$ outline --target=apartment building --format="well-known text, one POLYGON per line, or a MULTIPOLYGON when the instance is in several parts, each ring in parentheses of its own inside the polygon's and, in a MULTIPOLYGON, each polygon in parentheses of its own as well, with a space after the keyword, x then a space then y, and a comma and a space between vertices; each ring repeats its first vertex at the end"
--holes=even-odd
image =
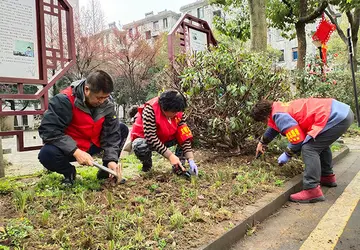
MULTIPOLYGON (((281 31, 273 28, 268 28, 268 44, 275 49, 279 50, 281 53, 279 60, 278 66, 283 67, 290 69, 295 69, 296 67, 298 55, 297 48, 297 39, 289 40, 286 39, 281 36, 281 31)), ((214 6, 210 5, 207 0, 199 0, 195 2, 181 7, 180 10, 183 15, 187 13, 204 20, 207 21, 211 28, 213 28, 213 22, 214 16, 220 16, 226 18, 230 18, 225 16, 224 12, 221 8, 214 6)), ((316 24, 307 24, 306 30, 308 35, 307 46, 307 53, 312 54, 317 53, 317 49, 312 43, 311 36, 312 32, 316 30, 316 24)))
POLYGON ((128 36, 134 36, 138 33, 143 39, 150 40, 157 37, 162 33, 170 31, 180 17, 180 14, 174 12, 169 10, 165 10, 154 14, 153 11, 145 14, 145 18, 134 22, 123 25, 122 29, 126 31, 128 36))
POLYGON ((187 5, 185 5, 180 8, 180 12, 183 14, 189 14, 198 18, 204 20, 209 24, 212 29, 213 27, 213 20, 215 16, 225 17, 224 15, 224 11, 220 8, 215 6, 209 5, 208 0, 199 0, 195 2, 187 5))

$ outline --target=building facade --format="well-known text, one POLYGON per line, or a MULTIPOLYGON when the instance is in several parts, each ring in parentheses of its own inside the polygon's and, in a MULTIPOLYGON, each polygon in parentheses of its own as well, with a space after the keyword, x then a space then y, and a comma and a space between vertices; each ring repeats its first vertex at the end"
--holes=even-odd
MULTIPOLYGON (((287 68, 288 69, 295 69, 296 67, 298 55, 297 48, 297 39, 289 40, 286 39, 281 36, 281 31, 273 28, 268 28, 268 45, 275 49, 280 51, 281 55, 279 59, 278 66, 287 68)), ((198 1, 181 7, 179 11, 183 14, 187 13, 204 20, 207 21, 211 28, 213 28, 213 22, 214 16, 219 16, 225 18, 230 18, 226 17, 224 12, 221 8, 214 6, 210 5, 207 0, 198 0, 198 1)), ((312 43, 311 36, 312 32, 316 30, 316 24, 308 24, 306 27, 307 39, 307 54, 313 54, 317 53, 317 49, 312 43)))
POLYGON ((180 8, 180 12, 183 14, 189 14, 198 18, 204 20, 208 23, 211 28, 213 28, 213 20, 215 16, 217 16, 225 18, 224 13, 224 11, 220 8, 209 4, 207 0, 199 0, 195 2, 187 5, 185 5, 180 8))
POLYGON ((180 17, 180 14, 167 10, 165 10, 155 14, 151 12, 145 14, 145 18, 134 22, 123 25, 122 29, 126 31, 128 36, 134 36, 138 33, 143 39, 150 40, 158 37, 161 33, 165 33, 170 31, 180 17))

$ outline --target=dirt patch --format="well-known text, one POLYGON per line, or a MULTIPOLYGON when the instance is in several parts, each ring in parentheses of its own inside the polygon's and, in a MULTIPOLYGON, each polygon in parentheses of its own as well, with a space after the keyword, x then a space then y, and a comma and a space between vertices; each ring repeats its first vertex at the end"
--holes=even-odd
POLYGON ((21 205, 21 197, 6 195, 0 196, 0 220, 7 232, 2 234, 3 244, 19 246, 29 249, 191 249, 200 247, 232 228, 243 217, 242 212, 246 205, 252 204, 266 193, 274 191, 287 180, 302 172, 302 163, 294 158, 288 165, 277 167, 275 155, 267 155, 260 160, 254 160, 254 155, 230 157, 215 155, 208 151, 197 152, 200 171, 198 178, 186 179, 172 174, 171 169, 166 162, 158 163, 150 173, 141 173, 130 179, 125 184, 114 187, 104 184, 100 185, 94 177, 97 169, 83 168, 82 179, 72 189, 64 188, 60 185, 61 177, 55 174, 45 175, 37 183, 32 180, 26 182, 22 192, 27 194, 23 213, 18 205, 16 211, 14 203, 21 205), (7 224, 21 218, 27 218, 33 227, 26 236, 16 241, 12 240, 14 236, 8 234, 7 224))

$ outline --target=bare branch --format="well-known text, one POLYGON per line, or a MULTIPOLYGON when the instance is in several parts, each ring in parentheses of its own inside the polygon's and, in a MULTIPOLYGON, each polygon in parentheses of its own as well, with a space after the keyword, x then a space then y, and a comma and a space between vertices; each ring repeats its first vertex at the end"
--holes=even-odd
POLYGON ((332 17, 336 14, 331 10, 330 6, 328 9, 329 11, 326 10, 324 11, 325 13, 329 18, 332 23, 336 25, 336 28, 339 35, 342 40, 346 45, 347 43, 347 39, 344 33, 338 23, 336 19, 336 18, 332 17))
POLYGON ((322 13, 324 12, 328 5, 328 1, 323 1, 317 9, 312 13, 311 14, 304 17, 300 17, 298 21, 298 22, 303 23, 308 23, 321 16, 322 13))

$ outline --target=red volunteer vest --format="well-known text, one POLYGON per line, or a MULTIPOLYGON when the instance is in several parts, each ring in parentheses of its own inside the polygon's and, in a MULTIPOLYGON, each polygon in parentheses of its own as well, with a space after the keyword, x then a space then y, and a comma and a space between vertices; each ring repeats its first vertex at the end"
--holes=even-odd
POLYGON ((152 99, 147 102, 142 106, 138 108, 137 116, 132 128, 131 135, 131 140, 133 141, 137 138, 144 138, 143 122, 142 117, 142 111, 146 105, 151 105, 154 109, 156 124, 156 132, 159 139, 163 144, 176 138, 177 131, 178 129, 178 125, 182 118, 183 112, 178 112, 176 116, 172 119, 170 123, 161 110, 160 106, 158 102, 158 97, 152 99))
POLYGON ((276 102, 273 103, 271 116, 268 121, 268 126, 280 132, 275 123, 273 119, 273 115, 277 113, 287 113, 297 121, 302 131, 303 132, 315 138, 327 124, 331 111, 332 99, 328 98, 309 98, 307 99, 299 99, 292 101, 288 103, 276 102))
POLYGON ((67 95, 72 105, 72 111, 73 115, 72 120, 70 124, 65 131, 65 133, 75 140, 79 149, 86 151, 90 148, 91 144, 92 143, 98 147, 100 147, 100 135, 105 117, 103 117, 96 121, 94 121, 92 117, 75 106, 75 97, 72 93, 72 87, 67 88, 60 92, 67 95))

